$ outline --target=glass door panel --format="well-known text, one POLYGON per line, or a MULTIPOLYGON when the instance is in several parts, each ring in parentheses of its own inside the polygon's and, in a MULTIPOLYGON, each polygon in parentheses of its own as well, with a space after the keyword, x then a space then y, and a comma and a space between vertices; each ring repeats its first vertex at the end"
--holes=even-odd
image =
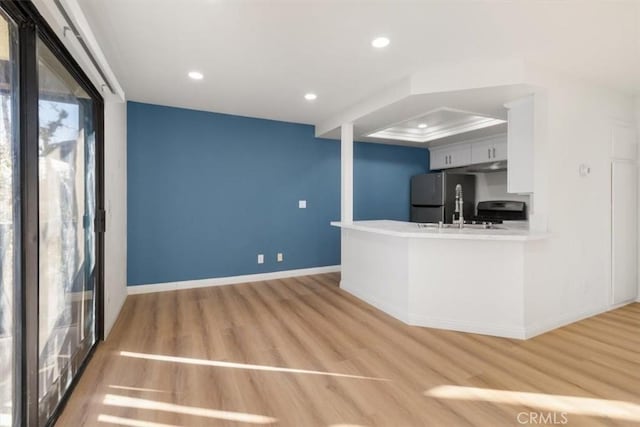
POLYGON ((19 206, 18 150, 15 115, 17 98, 15 65, 16 41, 16 29, 14 24, 0 12, 0 426, 11 426, 13 422, 13 403, 16 393, 14 389, 15 353, 15 299, 18 293, 18 268, 19 222, 18 218, 19 206))
POLYGON ((96 210, 94 106, 90 97, 44 43, 39 40, 37 46, 39 86, 39 355, 39 400, 41 425, 52 414, 95 340, 95 247, 94 220, 96 210))

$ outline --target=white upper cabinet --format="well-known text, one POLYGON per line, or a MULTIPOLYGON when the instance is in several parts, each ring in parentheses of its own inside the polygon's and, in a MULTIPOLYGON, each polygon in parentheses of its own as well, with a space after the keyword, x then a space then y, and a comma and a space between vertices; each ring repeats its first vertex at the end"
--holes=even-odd
POLYGON ((472 141, 457 143, 430 149, 430 167, 432 170, 453 168, 488 162, 506 160, 507 158, 507 141, 505 135, 500 135, 495 137, 472 141))
POLYGON ((459 167, 464 166, 470 163, 471 159, 471 153, 468 145, 465 144, 450 146, 449 153, 449 161, 450 159, 449 167, 459 167))
POLYGON ((471 163, 474 164, 498 161, 507 160, 507 139, 503 135, 498 137, 487 140, 471 143, 471 163))
POLYGON ((534 186, 534 97, 533 95, 520 99, 505 105, 508 110, 507 156, 508 162, 507 185, 507 191, 510 193, 532 193, 534 186))
POLYGON ((430 153, 430 170, 445 169, 448 167, 448 151, 444 149, 431 149, 429 155, 430 153))
POLYGON ((464 143, 460 144, 453 144, 441 147, 433 148, 430 151, 430 169, 434 170, 439 169, 443 169, 459 167, 467 165, 471 163, 471 149, 469 143, 464 143))

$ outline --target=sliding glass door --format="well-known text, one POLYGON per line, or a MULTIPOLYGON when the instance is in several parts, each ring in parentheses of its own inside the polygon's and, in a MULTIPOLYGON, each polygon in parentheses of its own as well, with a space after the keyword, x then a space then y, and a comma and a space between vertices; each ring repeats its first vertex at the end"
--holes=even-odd
POLYGON ((101 96, 30 2, 2 0, 0 8, 0 426, 48 426, 54 422, 80 373, 90 357, 102 332, 102 255, 104 224, 102 165, 102 144, 103 102, 101 96))
POLYGON ((15 301, 18 291, 19 280, 18 261, 20 235, 18 215, 19 202, 18 147, 15 128, 16 96, 16 25, 0 11, 0 426, 11 426, 13 422, 14 397, 18 391, 14 386, 16 360, 15 319, 17 311, 15 301))
POLYGON ((94 327, 95 311, 95 234, 94 226, 96 205, 94 105, 92 99, 46 45, 39 38, 37 46, 39 88, 39 341, 39 394, 41 422, 45 422, 55 409, 79 367, 95 341, 94 327))

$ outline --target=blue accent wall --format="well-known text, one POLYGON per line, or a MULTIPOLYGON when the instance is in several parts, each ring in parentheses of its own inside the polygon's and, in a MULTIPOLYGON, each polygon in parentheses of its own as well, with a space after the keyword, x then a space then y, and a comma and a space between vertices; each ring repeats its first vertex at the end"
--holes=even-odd
POLYGON ((354 220, 390 219, 404 221, 408 221, 410 216, 410 179, 413 175, 424 173, 428 170, 429 158, 429 152, 425 149, 359 142, 354 145, 354 220))
MULTIPOLYGON (((128 284, 133 285, 231 276, 340 264, 340 232, 328 223, 340 218, 340 145, 335 141, 315 138, 313 126, 258 119, 139 103, 129 101, 127 110, 128 154, 128 284), (284 262, 276 263, 276 252, 284 252, 284 262), (265 264, 257 264, 257 253, 265 254, 265 264), (298 200, 307 200, 307 209, 298 209, 298 200)), ((354 215, 356 219, 390 219, 409 220, 409 177, 425 171, 428 164, 428 150, 356 142, 354 172, 354 215)))

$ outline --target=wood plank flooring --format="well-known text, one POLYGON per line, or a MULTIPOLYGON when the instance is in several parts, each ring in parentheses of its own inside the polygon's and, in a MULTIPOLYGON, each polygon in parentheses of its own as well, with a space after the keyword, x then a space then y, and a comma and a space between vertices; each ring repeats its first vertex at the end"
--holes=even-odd
POLYGON ((493 426, 546 425, 597 426, 640 425, 640 304, 633 304, 525 341, 407 326, 338 289, 339 273, 227 286, 129 296, 109 339, 100 345, 56 425, 61 426, 136 426, 141 427, 270 425, 293 426, 493 426))

